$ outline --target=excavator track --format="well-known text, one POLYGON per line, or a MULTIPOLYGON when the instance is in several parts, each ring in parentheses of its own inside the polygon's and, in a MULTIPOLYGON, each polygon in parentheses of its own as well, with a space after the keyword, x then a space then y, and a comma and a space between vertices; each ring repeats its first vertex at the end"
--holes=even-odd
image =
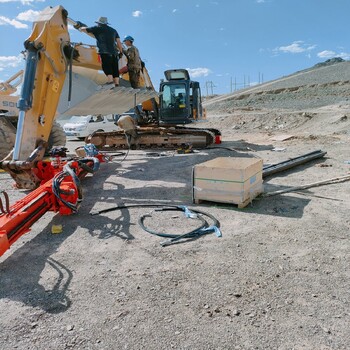
MULTIPOLYGON (((136 149, 153 148, 158 148, 175 149, 184 144, 190 144, 195 148, 204 148, 215 143, 217 136, 214 131, 214 129, 202 129, 172 126, 173 127, 167 127, 159 126, 157 127, 140 127, 137 129, 138 137, 135 145, 136 149)), ((128 148, 125 135, 123 131, 116 131, 114 132, 97 132, 90 135, 86 138, 85 142, 94 144, 99 150, 109 151, 128 148)))

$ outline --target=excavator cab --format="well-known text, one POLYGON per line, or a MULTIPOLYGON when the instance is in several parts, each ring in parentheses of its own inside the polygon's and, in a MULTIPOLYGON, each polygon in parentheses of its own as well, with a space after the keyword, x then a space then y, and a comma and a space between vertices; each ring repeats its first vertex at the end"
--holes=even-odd
POLYGON ((201 119, 203 116, 203 111, 201 97, 200 84, 195 81, 191 81, 188 71, 184 69, 176 69, 174 70, 168 70, 164 72, 166 80, 161 82, 159 90, 160 94, 159 113, 159 122, 166 124, 187 124, 197 119, 201 119))

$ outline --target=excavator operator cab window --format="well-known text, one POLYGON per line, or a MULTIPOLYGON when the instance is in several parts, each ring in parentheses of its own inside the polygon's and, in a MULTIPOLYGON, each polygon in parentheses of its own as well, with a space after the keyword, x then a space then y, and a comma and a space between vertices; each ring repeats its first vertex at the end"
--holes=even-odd
POLYGON ((180 105, 181 105, 185 104, 185 100, 184 96, 181 92, 177 95, 176 99, 176 103, 180 105))
POLYGON ((165 108, 185 108, 186 106, 186 88, 185 84, 172 84, 168 85, 163 85, 163 90, 161 95, 162 101, 162 106, 165 108))

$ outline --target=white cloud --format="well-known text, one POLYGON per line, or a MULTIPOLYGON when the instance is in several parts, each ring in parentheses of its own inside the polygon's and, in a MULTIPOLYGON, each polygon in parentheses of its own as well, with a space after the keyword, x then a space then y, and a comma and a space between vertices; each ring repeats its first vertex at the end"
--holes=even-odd
POLYGON ((337 54, 333 51, 327 50, 323 50, 325 51, 322 51, 316 54, 320 58, 330 58, 335 56, 337 54))
POLYGON ((350 60, 350 53, 342 52, 340 54, 335 57, 340 57, 344 59, 345 60, 350 60))
POLYGON ((177 9, 173 9, 172 12, 173 13, 177 12, 178 10, 177 9))
POLYGON ((17 29, 27 29, 28 27, 28 25, 20 22, 14 19, 10 19, 6 17, 2 16, 0 16, 0 26, 3 25, 10 25, 16 28, 17 29))
POLYGON ((45 0, 0 0, 0 3, 20 2, 21 3, 24 5, 29 5, 36 2, 45 2, 45 0))
POLYGON ((265 0, 256 0, 257 3, 265 3, 265 0))
POLYGON ((323 59, 325 58, 327 59, 336 57, 340 57, 346 60, 349 60, 350 58, 350 53, 343 52, 337 53, 333 51, 329 50, 325 50, 318 53, 317 54, 318 57, 323 59))
POLYGON ((23 63, 24 62, 23 55, 19 55, 17 56, 0 56, 0 71, 4 71, 5 69, 9 67, 14 68, 21 66, 23 63))
POLYGON ((142 11, 136 10, 137 11, 133 11, 132 14, 133 17, 140 17, 142 15, 142 11))
POLYGON ((208 75, 213 72, 210 69, 206 68, 196 68, 190 69, 192 68, 186 68, 188 71, 191 77, 195 78, 208 76, 208 75))
POLYGON ((38 17, 38 16, 40 13, 40 11, 28 10, 29 11, 22 12, 18 14, 16 18, 19 20, 24 21, 34 22, 38 17))
POLYGON ((276 52, 292 53, 293 54, 298 53, 302 53, 304 52, 313 50, 316 46, 317 45, 312 45, 308 46, 302 41, 296 41, 291 44, 286 46, 277 47, 272 51, 276 52))

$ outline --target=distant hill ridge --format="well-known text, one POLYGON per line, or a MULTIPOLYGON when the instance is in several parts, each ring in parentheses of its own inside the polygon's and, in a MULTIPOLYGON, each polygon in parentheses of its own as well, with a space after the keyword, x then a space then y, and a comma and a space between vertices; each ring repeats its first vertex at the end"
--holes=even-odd
POLYGON ((324 62, 318 63, 312 67, 315 68, 322 67, 331 65, 342 62, 345 62, 345 60, 339 57, 337 57, 329 59, 324 62))
POLYGON ((333 58, 317 64, 310 68, 296 72, 290 75, 258 85, 237 91, 230 94, 219 96, 206 101, 203 106, 207 107, 218 102, 237 97, 243 94, 252 94, 274 90, 286 89, 311 85, 323 85, 337 82, 342 83, 342 82, 349 83, 350 79, 350 61, 346 61, 339 57, 337 58, 333 58))

